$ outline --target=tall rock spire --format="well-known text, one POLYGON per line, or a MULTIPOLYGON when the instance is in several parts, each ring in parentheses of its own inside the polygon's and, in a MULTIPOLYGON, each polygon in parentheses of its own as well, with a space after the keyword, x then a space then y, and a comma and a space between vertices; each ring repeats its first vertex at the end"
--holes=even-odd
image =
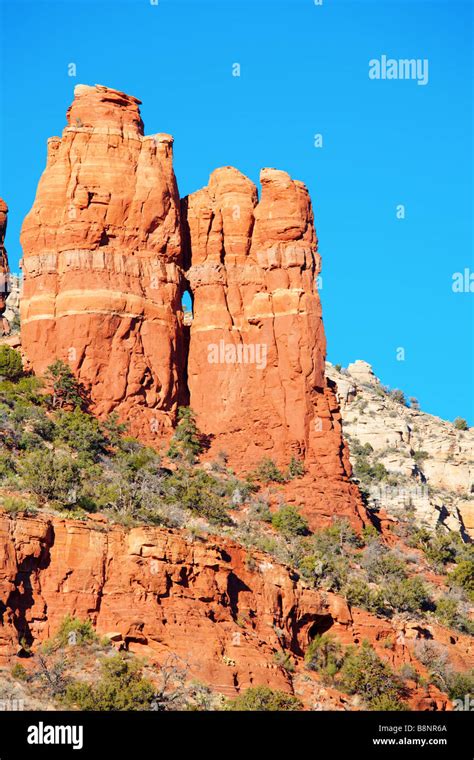
POLYGON ((33 369, 40 374, 57 358, 67 362, 91 395, 92 411, 102 417, 116 410, 137 438, 157 446, 172 432, 178 405, 189 402, 210 443, 209 458, 224 449, 236 471, 248 471, 262 458, 269 457, 285 468, 293 457, 304 463, 306 474, 287 485, 287 497, 317 521, 339 514, 361 523, 362 505, 356 487, 349 481, 350 466, 335 395, 324 375, 326 345, 316 280, 320 265, 310 197, 305 186, 282 170, 262 169, 260 201, 255 185, 235 168, 227 167, 214 171, 207 187, 180 202, 172 162, 172 138, 166 134, 144 137, 138 99, 105 87, 79 85, 62 138, 49 139, 47 165, 22 231, 24 285, 21 305, 22 345, 33 369), (195 310, 189 337, 183 323, 181 296, 187 282, 192 292, 195 310))
POLYGON ((186 273, 194 298, 194 317, 191 329, 188 375, 190 402, 202 430, 211 438, 211 454, 224 449, 236 471, 251 470, 259 459, 267 457, 286 467, 293 456, 305 465, 306 477, 293 481, 287 495, 318 521, 335 513, 357 519, 364 513, 356 487, 349 482, 350 464, 342 436, 341 420, 333 389, 328 386, 324 375, 326 348, 320 301, 315 282, 320 266, 311 202, 306 187, 281 170, 263 169, 260 178, 262 188, 260 202, 253 182, 230 166, 212 172, 208 186, 183 201, 183 218, 190 250, 185 259, 192 264, 186 273))
POLYGON ((98 85, 94 87, 80 85, 75 88, 75 99, 67 114, 68 124, 61 137, 48 140, 48 159, 32 209, 24 221, 22 232, 24 287, 21 305, 22 343, 33 369, 40 374, 57 358, 67 362, 90 393, 92 407, 99 416, 117 410, 122 418, 129 420, 132 432, 151 441, 173 424, 179 399, 179 378, 183 370, 183 358, 180 267, 181 245, 178 192, 172 164, 172 137, 165 134, 144 137, 139 108, 140 101, 121 92, 98 85))

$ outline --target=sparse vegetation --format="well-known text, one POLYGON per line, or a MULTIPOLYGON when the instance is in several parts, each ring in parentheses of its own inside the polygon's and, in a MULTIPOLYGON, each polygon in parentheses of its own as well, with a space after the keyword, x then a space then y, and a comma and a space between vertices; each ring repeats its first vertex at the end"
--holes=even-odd
POLYGON ((307 668, 315 671, 322 676, 323 682, 332 683, 336 674, 340 671, 344 660, 344 654, 343 649, 338 641, 328 634, 319 634, 314 637, 305 653, 305 659, 307 668))
POLYGON ((395 401, 405 406, 407 405, 407 403, 405 395, 402 390, 396 389, 394 389, 390 391, 390 397, 395 401))
POLYGON ((188 407, 180 407, 178 410, 178 424, 170 444, 168 452, 168 456, 173 459, 181 459, 191 464, 195 462, 196 458, 203 448, 202 437, 198 429, 193 411, 188 407))
POLYGON ((278 483, 285 483, 285 476, 278 468, 275 462, 269 458, 263 458, 253 473, 253 478, 258 481, 264 483, 269 483, 273 482, 278 483))
POLYGON ((341 671, 341 682, 344 689, 351 694, 358 694, 371 710, 405 710, 407 706, 403 699, 405 695, 405 688, 402 682, 378 656, 368 643, 364 642, 359 649, 351 648, 345 658, 341 671))
POLYGON ((293 695, 264 686, 250 687, 236 697, 227 701, 226 709, 232 711, 297 711, 302 709, 302 703, 293 695))
POLYGON ((23 369, 21 356, 19 352, 6 345, 0 345, 0 381, 6 380, 9 381, 15 381, 19 379, 23 373, 23 369))
POLYGON ((64 701, 67 706, 90 711, 137 711, 150 710, 155 694, 155 689, 151 681, 143 677, 142 665, 137 660, 130 660, 118 654, 102 662, 102 673, 101 678, 97 684, 78 682, 67 685, 64 696, 64 701))
POLYGON ((305 474, 304 462, 292 456, 288 468, 287 479, 290 480, 301 477, 305 474))
POLYGON ((291 505, 283 505, 272 517, 272 526, 286 537, 306 535, 309 531, 307 521, 303 518, 295 507, 291 505))
POLYGON ((61 409, 64 407, 73 407, 84 405, 84 391, 80 384, 76 379, 69 366, 60 360, 57 360, 49 366, 46 372, 45 378, 51 394, 49 398, 52 409, 61 409))

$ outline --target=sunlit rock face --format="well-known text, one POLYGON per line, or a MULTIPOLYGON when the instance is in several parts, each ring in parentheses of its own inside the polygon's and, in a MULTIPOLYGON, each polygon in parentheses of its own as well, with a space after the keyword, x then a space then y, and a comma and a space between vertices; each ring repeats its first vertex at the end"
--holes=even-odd
POLYGON ((338 512, 358 522, 360 507, 357 491, 348 481, 350 466, 342 437, 340 416, 332 388, 327 385, 324 372, 326 344, 316 281, 320 266, 311 202, 306 187, 281 170, 262 169, 260 201, 254 184, 234 167, 225 167, 212 172, 208 186, 183 200, 183 224, 188 252, 184 259, 190 264, 186 274, 194 297, 188 368, 189 399, 200 426, 210 437, 212 454, 224 449, 232 465, 239 470, 250 470, 260 458, 269 457, 285 467, 293 456, 305 463, 306 477, 292 484, 290 498, 303 505, 307 515, 319 520, 338 512))
POLYGON ((172 164, 172 137, 165 134, 144 137, 138 99, 112 89, 80 85, 75 88, 75 99, 67 114, 67 124, 62 136, 49 139, 47 165, 41 178, 33 206, 22 227, 24 289, 21 306, 22 344, 33 369, 40 374, 56 357, 68 363, 89 392, 93 409, 99 416, 115 411, 130 423, 132 432, 149 441, 172 427, 179 401, 179 381, 184 365, 180 295, 181 240, 178 192, 172 164))
POLYGON ((335 513, 361 526, 363 510, 358 491, 349 480, 350 466, 334 392, 324 375, 326 345, 316 281, 320 266, 310 198, 306 187, 283 171, 262 169, 260 199, 255 185, 232 166, 213 171, 208 186, 180 201, 172 164, 172 137, 164 134, 144 137, 138 99, 115 90, 78 85, 62 137, 49 139, 47 166, 40 181, 34 204, 22 227, 24 287, 21 306, 23 348, 31 367, 40 375, 56 358, 67 362, 90 395, 92 412, 102 417, 116 411, 138 438, 159 447, 172 431, 178 406, 189 402, 209 443, 208 458, 225 449, 231 463, 240 473, 250 470, 260 458, 269 457, 285 468, 293 456, 304 464, 305 476, 289 484, 287 498, 301 507, 312 521, 330 520, 335 513), (186 287, 193 293, 192 325, 184 324, 181 297, 186 287))

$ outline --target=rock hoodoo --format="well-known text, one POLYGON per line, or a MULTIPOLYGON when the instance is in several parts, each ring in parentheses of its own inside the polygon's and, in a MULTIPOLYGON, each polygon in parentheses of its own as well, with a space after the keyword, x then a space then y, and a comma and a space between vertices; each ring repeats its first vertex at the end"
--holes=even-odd
POLYGON ((189 196, 183 203, 183 219, 190 250, 186 258, 191 264, 187 275, 194 297, 194 317, 191 329, 188 375, 191 404, 201 427, 212 438, 211 450, 225 449, 232 464, 239 469, 251 469, 259 458, 267 456, 286 466, 292 456, 304 461, 309 475, 298 486, 300 493, 296 500, 304 503, 309 517, 316 510, 319 518, 335 513, 353 515, 358 492, 347 482, 350 467, 341 432, 341 422, 334 394, 325 377, 326 344, 319 297, 315 283, 320 266, 311 202, 306 187, 281 170, 263 169, 261 173, 261 197, 259 202, 255 185, 232 166, 213 171, 207 187, 189 196))
POLYGON ((140 101, 115 90, 79 85, 75 90, 75 99, 67 114, 68 125, 60 138, 49 139, 47 166, 40 181, 34 204, 22 227, 24 287, 21 305, 22 344, 33 369, 41 374, 55 357, 67 362, 90 393, 95 412, 102 416, 115 410, 129 420, 133 434, 148 437, 172 426, 179 401, 179 376, 183 363, 181 339, 180 272, 181 245, 178 192, 172 165, 172 137, 164 134, 145 136, 139 110, 140 101))
POLYGON ((234 468, 245 472, 266 455, 285 467, 293 456, 305 463, 306 475, 291 488, 289 500, 305 506, 308 517, 329 518, 336 513, 361 524, 363 511, 358 489, 349 482, 350 466, 333 386, 325 378, 325 338, 316 279, 320 266, 311 202, 306 187, 283 171, 262 169, 260 201, 255 185, 232 166, 214 170, 207 187, 182 200, 181 209, 172 163, 172 137, 161 134, 145 138, 137 99, 115 90, 78 85, 62 138, 49 139, 47 166, 22 231, 24 286, 21 308, 23 348, 34 370, 41 373, 56 357, 67 362, 90 393, 93 411, 101 417, 116 410, 140 439, 160 446, 173 425, 178 404, 189 402, 211 444, 209 456, 225 449, 234 468), (181 296, 188 285, 193 294, 194 316, 190 329, 183 324, 181 296))

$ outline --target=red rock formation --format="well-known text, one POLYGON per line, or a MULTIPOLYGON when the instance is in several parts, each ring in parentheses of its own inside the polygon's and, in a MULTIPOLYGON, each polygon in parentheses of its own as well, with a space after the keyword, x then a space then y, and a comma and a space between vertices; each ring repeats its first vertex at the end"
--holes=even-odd
POLYGON ((175 420, 176 406, 187 399, 186 374, 197 421, 212 443, 209 456, 226 449, 236 470, 245 472, 266 455, 286 466, 293 455, 305 462, 307 474, 288 491, 287 498, 302 506, 313 525, 344 515, 360 528, 365 518, 357 489, 349 482, 350 466, 335 396, 324 375, 326 346, 319 298, 315 284, 320 265, 310 199, 305 186, 281 171, 263 169, 261 201, 252 182, 234 168, 216 169, 208 186, 184 201, 186 243, 182 244, 178 197, 172 164, 171 136, 144 137, 137 99, 104 87, 77 86, 62 139, 50 138, 47 163, 33 207, 22 229, 24 288, 21 308, 23 348, 34 370, 40 374, 56 357, 68 362, 90 393, 95 413, 102 416, 116 410, 142 440, 159 444, 175 420), (194 319, 191 329, 189 361, 186 367, 187 329, 183 327, 180 301, 183 258, 194 297, 194 319))
POLYGON ((194 298, 194 318, 191 329, 188 375, 190 402, 202 430, 212 438, 211 454, 225 449, 233 466, 239 471, 251 469, 260 458, 269 457, 286 466, 293 456, 304 461, 309 475, 291 486, 289 500, 300 502, 313 522, 339 514, 360 525, 363 512, 357 489, 348 482, 350 463, 342 436, 341 419, 333 388, 327 384, 324 373, 326 346, 320 303, 315 281, 320 265, 310 199, 306 187, 282 171, 263 169, 261 175, 262 192, 259 203, 255 185, 232 166, 213 171, 208 186, 185 199, 184 214, 189 231, 188 278, 194 298))
POLYGON ((132 431, 148 441, 173 424, 179 399, 179 378, 184 364, 181 335, 180 272, 181 245, 178 192, 172 165, 172 137, 165 134, 144 137, 138 99, 112 89, 80 85, 75 88, 75 99, 69 110, 63 136, 49 139, 47 166, 40 181, 34 205, 24 222, 22 232, 24 287, 21 309, 23 347, 34 371, 41 374, 56 357, 67 362, 90 393, 95 412, 102 416, 115 410, 131 422, 132 431))
POLYGON ((6 306, 6 300, 9 290, 9 279, 8 277, 9 271, 7 254, 5 249, 4 242, 6 232, 8 208, 5 202, 0 197, 0 335, 8 334, 10 330, 7 320, 2 317, 6 306))
MULTIPOLYGON (((227 539, 212 537, 207 541, 194 540, 174 530, 142 527, 127 531, 121 527, 44 517, 10 517, 0 511, 0 661, 9 662, 19 651, 22 638, 33 648, 53 634, 67 614, 91 619, 99 633, 120 635, 129 649, 160 663, 172 653, 188 664, 190 673, 228 696, 251 685, 267 684, 275 688, 292 689, 286 673, 275 663, 275 652, 290 652, 299 668, 304 669, 302 657, 310 639, 318 632, 330 631, 346 645, 368 639, 382 658, 397 666, 406 661, 418 666, 412 654, 413 635, 401 638, 395 625, 360 610, 350 610, 343 598, 314 590, 297 579, 292 571, 261 552, 246 550, 227 539), (385 645, 389 637, 393 645, 389 651, 385 645)), ((473 660, 472 643, 460 633, 455 644, 447 644, 450 652, 456 649, 459 667, 469 667, 473 660)), ((436 699, 438 709, 447 709, 447 699, 434 689, 428 696, 436 699)), ((416 691, 418 701, 424 695, 416 691)))

